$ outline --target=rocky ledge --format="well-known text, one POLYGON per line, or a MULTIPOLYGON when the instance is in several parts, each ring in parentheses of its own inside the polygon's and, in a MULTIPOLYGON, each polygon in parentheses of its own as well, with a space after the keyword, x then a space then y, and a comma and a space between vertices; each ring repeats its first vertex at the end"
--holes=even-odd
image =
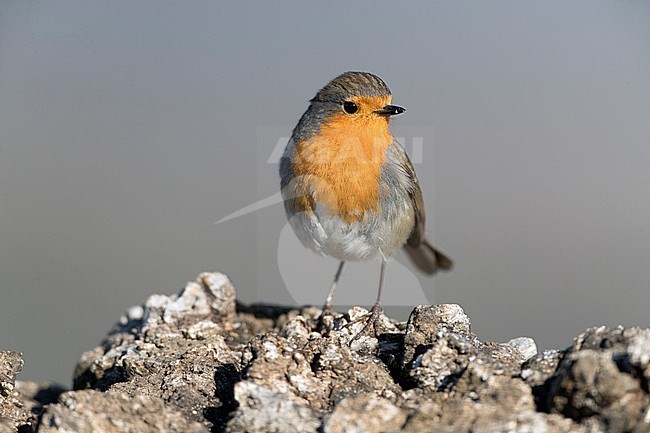
POLYGON ((470 321, 458 305, 448 304, 416 307, 405 324, 381 316, 380 335, 354 337, 363 329, 365 309, 356 306, 344 314, 336 313, 319 322, 320 310, 310 307, 299 309, 270 306, 245 306, 237 303, 233 284, 221 273, 204 273, 174 296, 152 295, 143 306, 132 307, 115 325, 101 345, 83 354, 75 370, 72 392, 43 384, 15 381, 24 361, 17 352, 0 352, 0 432, 103 432, 299 432, 303 433, 376 432, 437 432, 444 433, 519 432, 650 432, 650 329, 597 327, 580 334, 569 348, 538 353, 533 340, 523 337, 505 343, 481 342, 471 330, 470 321))

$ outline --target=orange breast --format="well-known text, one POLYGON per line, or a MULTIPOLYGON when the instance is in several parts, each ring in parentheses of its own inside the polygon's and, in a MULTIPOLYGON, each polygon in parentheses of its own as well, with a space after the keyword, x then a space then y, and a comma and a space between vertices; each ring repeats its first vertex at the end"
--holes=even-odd
POLYGON ((297 200, 296 205, 307 208, 302 210, 310 210, 314 202, 325 204, 331 213, 342 216, 346 222, 363 219, 367 212, 379 208, 379 181, 386 152, 392 141, 387 119, 377 116, 363 116, 353 117, 342 113, 336 115, 326 124, 322 126, 320 134, 309 139, 296 144, 296 156, 293 167, 295 175, 304 180, 303 187, 305 192, 312 191, 312 197, 304 197, 297 200))

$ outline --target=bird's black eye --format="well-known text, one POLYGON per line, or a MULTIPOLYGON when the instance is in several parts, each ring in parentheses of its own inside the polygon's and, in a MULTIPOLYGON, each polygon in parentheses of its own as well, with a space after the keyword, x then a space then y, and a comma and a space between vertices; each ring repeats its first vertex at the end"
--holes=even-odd
POLYGON ((343 109, 346 113, 351 114, 355 114, 358 110, 358 105, 353 102, 349 101, 345 101, 343 104, 343 109))

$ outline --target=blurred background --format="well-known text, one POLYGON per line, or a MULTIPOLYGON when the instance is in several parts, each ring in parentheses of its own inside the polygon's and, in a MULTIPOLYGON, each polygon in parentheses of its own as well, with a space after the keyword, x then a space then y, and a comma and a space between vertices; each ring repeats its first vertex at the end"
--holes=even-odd
MULTIPOLYGON (((4 1, 0 3, 0 350, 23 351, 26 363, 21 379, 52 380, 68 386, 78 356, 97 345, 123 311, 154 293, 174 293, 204 270, 221 270, 231 277, 243 302, 321 305, 337 265, 302 248, 286 224, 283 208, 271 198, 278 190, 277 160, 291 131, 317 90, 342 71, 363 69, 381 75, 407 113, 395 119, 391 127, 413 157, 426 201, 429 237, 457 262, 454 271, 428 279, 414 271, 401 252, 389 266, 385 302, 388 312, 404 320, 417 303, 458 303, 467 311, 481 340, 504 341, 522 335, 533 336, 541 348, 564 348, 585 328, 602 324, 650 327, 650 1, 497 1, 426 1, 414 2, 152 2, 4 1), (241 209, 241 216, 214 224, 241 209)), ((373 304, 379 264, 350 264, 339 288, 338 304, 373 304)))

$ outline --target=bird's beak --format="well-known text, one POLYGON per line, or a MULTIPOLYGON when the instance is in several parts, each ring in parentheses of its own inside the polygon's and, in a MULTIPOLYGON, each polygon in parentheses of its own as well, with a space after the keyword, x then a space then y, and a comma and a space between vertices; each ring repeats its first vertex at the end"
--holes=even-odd
POLYGON ((377 110, 376 109, 375 113, 382 116, 390 117, 388 116, 398 115, 405 112, 407 110, 406 109, 400 106, 394 105, 387 105, 382 108, 383 109, 377 110))

